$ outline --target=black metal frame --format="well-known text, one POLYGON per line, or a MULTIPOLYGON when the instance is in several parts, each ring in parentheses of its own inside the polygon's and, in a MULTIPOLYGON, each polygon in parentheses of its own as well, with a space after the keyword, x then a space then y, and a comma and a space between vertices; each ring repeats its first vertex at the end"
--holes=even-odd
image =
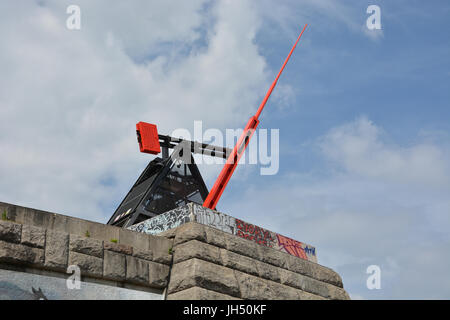
POLYGON ((227 159, 232 150, 228 148, 215 146, 195 141, 191 141, 172 137, 164 135, 158 135, 160 144, 162 148, 163 158, 164 159, 168 158, 168 148, 175 148, 178 143, 185 142, 190 144, 191 153, 206 154, 214 157, 218 157, 222 158, 227 159))
POLYGON ((162 150, 162 158, 155 158, 146 167, 107 223, 108 224, 123 227, 125 228, 142 221, 153 217, 159 214, 150 212, 145 209, 145 203, 149 197, 155 193, 161 185, 163 181, 177 162, 183 159, 189 161, 184 161, 197 185, 203 202, 209 193, 192 155, 194 153, 199 153, 219 157, 226 159, 230 149, 189 141, 168 136, 159 135, 160 143, 162 150), (169 157, 168 148, 175 149, 169 157), (186 150, 190 151, 189 154, 183 155, 186 150))

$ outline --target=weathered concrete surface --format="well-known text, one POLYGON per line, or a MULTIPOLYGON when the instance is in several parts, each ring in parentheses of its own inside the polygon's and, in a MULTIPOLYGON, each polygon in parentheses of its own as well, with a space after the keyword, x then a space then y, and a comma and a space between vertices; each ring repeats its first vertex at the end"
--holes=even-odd
POLYGON ((46 232, 45 265, 46 267, 59 269, 64 272, 68 266, 69 240, 69 235, 68 233, 51 230, 46 232))
POLYGON ((144 284, 149 283, 149 262, 145 260, 130 256, 126 256, 126 280, 137 283, 142 283, 144 284))
POLYGON ((9 242, 16 243, 20 243, 21 237, 21 230, 22 226, 17 224, 12 223, 8 221, 0 221, 0 240, 3 240, 9 242))
POLYGON ((44 248, 45 244, 45 239, 46 233, 44 229, 37 227, 27 225, 23 225, 22 227, 21 242, 22 244, 33 247, 40 248, 44 248))
POLYGON ((24 245, 0 241, 0 262, 4 262, 8 263, 19 264, 27 266, 32 265, 42 265, 44 262, 44 250, 36 248, 29 247, 24 245))
POLYGON ((166 287, 168 283, 168 279, 170 271, 170 267, 166 265, 154 262, 149 261, 149 283, 150 285, 155 287, 164 288, 166 287))
POLYGON ((112 279, 112 280, 121 281, 125 280, 126 276, 126 256, 123 254, 105 250, 104 253, 103 274, 105 278, 112 279))
POLYGON ((69 265, 79 265, 81 272, 84 276, 102 277, 103 273, 103 259, 93 256, 81 253, 71 251, 69 255, 69 265))
POLYGON ((70 235, 70 250, 76 252, 92 256, 99 258, 103 258, 103 241, 99 240, 75 235, 70 235))

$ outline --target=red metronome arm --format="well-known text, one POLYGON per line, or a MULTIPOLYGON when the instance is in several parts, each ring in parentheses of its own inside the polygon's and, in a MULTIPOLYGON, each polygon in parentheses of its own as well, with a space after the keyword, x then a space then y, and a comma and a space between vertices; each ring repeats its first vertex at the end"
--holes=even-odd
POLYGON ((214 210, 239 161, 248 145, 251 138, 259 123, 258 119, 279 78, 288 61, 307 26, 307 23, 304 27, 287 57, 278 74, 265 96, 255 115, 250 118, 243 132, 219 175, 206 199, 203 204, 203 206, 214 210))

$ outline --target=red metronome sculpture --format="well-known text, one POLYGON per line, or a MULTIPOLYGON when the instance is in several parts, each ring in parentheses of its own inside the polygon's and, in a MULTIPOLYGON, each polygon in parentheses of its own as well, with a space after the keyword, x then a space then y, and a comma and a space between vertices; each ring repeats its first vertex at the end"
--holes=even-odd
POLYGON ((198 202, 203 200, 203 206, 214 210, 220 198, 259 123, 258 119, 288 61, 307 26, 305 25, 284 62, 277 76, 266 94, 255 115, 250 118, 233 150, 201 143, 184 140, 158 134, 156 125, 143 122, 139 122, 136 126, 137 136, 141 153, 160 154, 162 145, 162 159, 156 158, 146 168, 108 222, 110 224, 127 227, 190 201, 198 202), (193 153, 206 153, 212 156, 228 159, 209 193, 191 155, 193 153), (191 160, 183 164, 181 158, 184 148, 190 149, 191 154, 187 155, 191 160), (169 157, 168 148, 174 149, 174 153, 169 157), (184 169, 184 173, 179 169, 181 164, 184 169))

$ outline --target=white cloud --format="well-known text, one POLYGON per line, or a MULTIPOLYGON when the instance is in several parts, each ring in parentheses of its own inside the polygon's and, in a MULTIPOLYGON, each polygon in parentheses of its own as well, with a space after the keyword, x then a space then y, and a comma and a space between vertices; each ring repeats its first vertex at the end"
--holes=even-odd
POLYGON ((349 173, 396 182, 423 184, 439 187, 448 183, 449 177, 448 155, 443 152, 438 146, 428 143, 419 143, 413 146, 402 147, 382 141, 383 132, 365 117, 352 123, 334 129, 321 140, 321 147, 325 155, 346 169, 349 173))
POLYGON ((366 26, 366 20, 369 16, 366 12, 366 7, 358 1, 352 1, 316 0, 290 0, 274 3, 273 1, 267 0, 260 1, 259 11, 264 18, 275 22, 277 26, 281 27, 285 33, 289 34, 289 36, 295 39, 300 27, 299 23, 309 23, 311 28, 320 32, 328 32, 332 29, 342 30, 343 27, 355 34, 363 35, 373 40, 377 40, 383 33, 378 30, 370 34, 366 26))
POLYGON ((206 7, 203 1, 179 2, 177 7, 164 1, 152 2, 142 1, 113 6, 107 1, 81 1, 82 27, 80 31, 68 31, 65 26, 65 3, 57 1, 42 1, 40 6, 32 2, 1 2, 1 12, 10 12, 0 23, 0 35, 4 44, 0 53, 2 75, 0 79, 0 117, 2 121, 0 172, 0 192, 2 200, 59 212, 104 222, 150 159, 138 153, 134 127, 139 120, 157 123, 161 133, 169 133, 177 127, 191 128, 194 120, 202 119, 206 127, 233 127, 256 108, 261 88, 266 86, 265 60, 259 54, 253 39, 260 23, 250 1, 223 1, 206 7))

